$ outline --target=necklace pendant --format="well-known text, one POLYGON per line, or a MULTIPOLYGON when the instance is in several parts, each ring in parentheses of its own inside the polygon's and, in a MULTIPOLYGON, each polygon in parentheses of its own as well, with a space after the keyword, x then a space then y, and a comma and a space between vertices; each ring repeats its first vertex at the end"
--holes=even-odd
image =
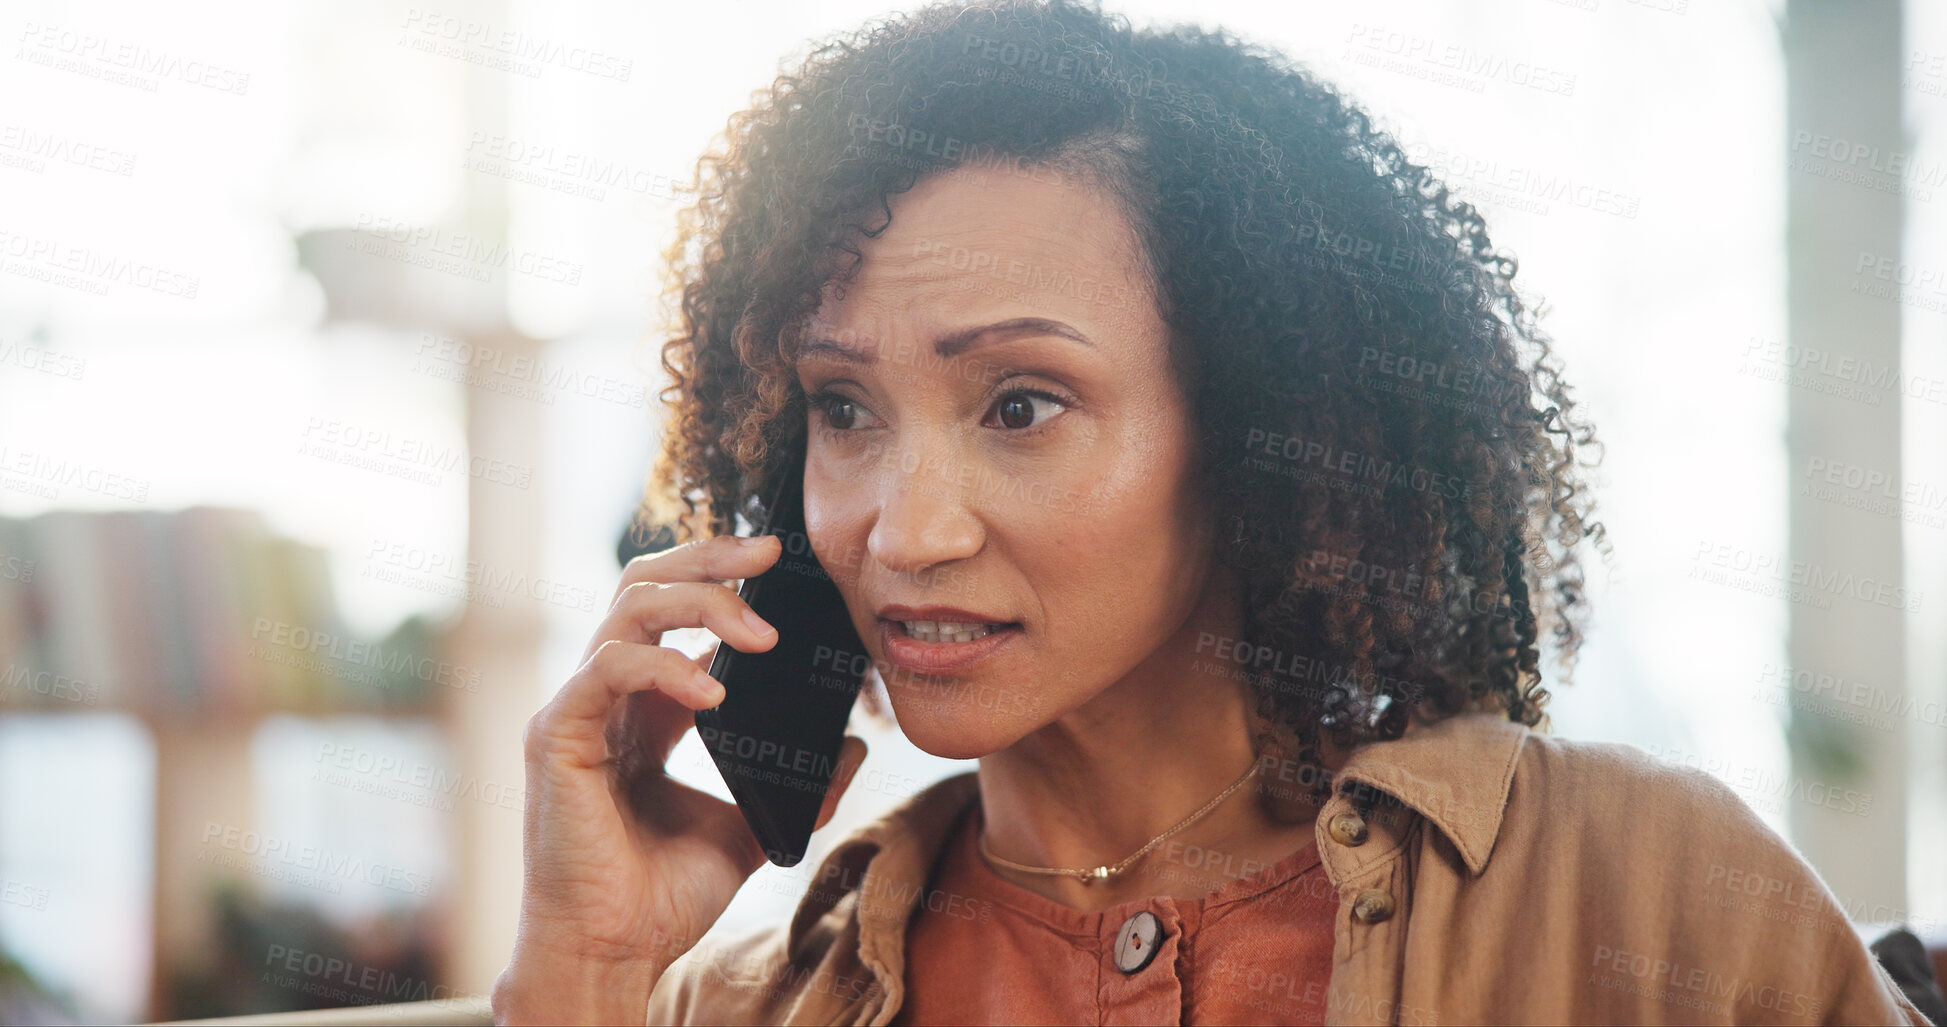
POLYGON ((1106 866, 1098 866, 1091 871, 1089 876, 1084 878, 1084 882, 1090 882, 1106 880, 1110 876, 1111 870, 1106 866))

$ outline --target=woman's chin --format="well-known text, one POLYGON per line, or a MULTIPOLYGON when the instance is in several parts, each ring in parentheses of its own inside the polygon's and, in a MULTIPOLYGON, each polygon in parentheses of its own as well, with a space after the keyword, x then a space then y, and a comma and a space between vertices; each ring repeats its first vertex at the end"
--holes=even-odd
POLYGON ((923 700, 903 702, 894 698, 893 709, 902 733, 916 748, 939 758, 965 760, 976 759, 1004 749, 1024 735, 1029 726, 1016 719, 997 716, 994 712, 952 700, 923 700))

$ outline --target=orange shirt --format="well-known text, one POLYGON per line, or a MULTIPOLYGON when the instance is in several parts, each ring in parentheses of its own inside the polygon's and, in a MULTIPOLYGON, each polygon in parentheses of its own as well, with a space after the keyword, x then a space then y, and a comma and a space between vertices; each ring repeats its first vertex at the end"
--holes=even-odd
POLYGON ((1064 906, 999 876, 977 851, 980 807, 975 801, 954 830, 907 929, 906 997, 891 1024, 1323 1024, 1339 897, 1326 874, 1314 841, 1271 866, 1223 867, 1221 856, 1190 846, 1160 847, 1145 860, 1172 859, 1179 874, 1221 883, 1197 901, 1152 896, 1089 914, 1064 906))
MULTIPOLYGON (((1485 711, 1411 726, 1401 739, 1363 744, 1349 755, 1313 832, 1338 904, 1326 1007, 1334 1022, 1350 1024, 1569 1023, 1697 1024, 1928 1023, 1855 932, 1843 906, 1808 863, 1718 778, 1623 745, 1556 738, 1485 711), (1770 882, 1765 899, 1737 891, 1737 881, 1770 882), (1397 799, 1361 812, 1360 792, 1397 799)), ((980 985, 1030 992, 1048 1005, 1076 992, 1097 998, 1131 982, 1091 958, 1077 977, 1074 963, 1025 964, 1006 920, 1017 907, 996 905, 980 923, 946 924, 946 930, 998 941, 959 948, 973 958, 908 972, 908 930, 931 933, 916 907, 965 920, 965 897, 929 892, 969 807, 979 802, 978 773, 970 769, 927 786, 826 854, 791 919, 704 939, 665 971, 646 1003, 647 1023, 882 1025, 919 1000, 933 1019, 955 1017, 932 1003, 940 996, 973 997, 965 1014, 998 1015, 980 985)), ((1214 1019, 1207 1003, 1229 1001, 1261 1023, 1314 987, 1320 973, 1301 969, 1309 960, 1233 949, 1213 980, 1205 943, 1221 927, 1207 897, 1186 945, 1165 964, 1187 999, 1187 1020, 1214 1019)), ((1301 900, 1255 934, 1264 949, 1312 935, 1301 900)), ((1145 857, 1204 872, 1213 860, 1174 850, 1172 838, 1145 857)), ((1287 892, 1305 901, 1325 888, 1287 884, 1236 906, 1264 908, 1287 892)), ((1069 922, 1101 952, 1100 919, 1069 922)), ((1104 1023, 1119 1013, 1084 1003, 1076 1019, 1104 1023)), ((1186 1010, 1172 1005, 1154 1018, 1174 1023, 1186 1010)))

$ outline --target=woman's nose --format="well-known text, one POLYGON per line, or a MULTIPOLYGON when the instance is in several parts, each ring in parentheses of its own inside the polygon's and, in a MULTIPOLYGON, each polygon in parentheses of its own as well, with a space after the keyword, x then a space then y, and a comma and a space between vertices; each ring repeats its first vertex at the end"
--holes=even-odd
POLYGON ((868 537, 868 550, 877 562, 898 574, 918 574, 934 566, 976 555, 984 543, 984 528, 958 481, 969 476, 938 473, 938 460, 914 459, 925 454, 906 453, 904 459, 887 459, 873 486, 876 494, 867 498, 876 504, 874 523, 868 537))

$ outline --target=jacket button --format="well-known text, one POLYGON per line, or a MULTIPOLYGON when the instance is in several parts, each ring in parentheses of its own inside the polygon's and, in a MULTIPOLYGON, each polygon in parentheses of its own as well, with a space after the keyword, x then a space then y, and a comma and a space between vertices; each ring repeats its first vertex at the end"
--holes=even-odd
POLYGON ((1378 889, 1368 889, 1360 893, 1353 902, 1352 917, 1359 922, 1369 924, 1381 922, 1390 918, 1395 911, 1394 899, 1388 892, 1378 889))
POLYGON ((1340 844, 1348 846, 1360 846, 1367 840, 1368 835, 1365 821, 1355 813, 1342 813, 1333 817, 1329 824, 1329 832, 1332 838, 1340 844))
POLYGON ((1160 920, 1151 912, 1139 911, 1128 918, 1121 927, 1115 943, 1114 955, 1117 966, 1124 974, 1134 974, 1149 965, 1160 946, 1162 927, 1160 920))

